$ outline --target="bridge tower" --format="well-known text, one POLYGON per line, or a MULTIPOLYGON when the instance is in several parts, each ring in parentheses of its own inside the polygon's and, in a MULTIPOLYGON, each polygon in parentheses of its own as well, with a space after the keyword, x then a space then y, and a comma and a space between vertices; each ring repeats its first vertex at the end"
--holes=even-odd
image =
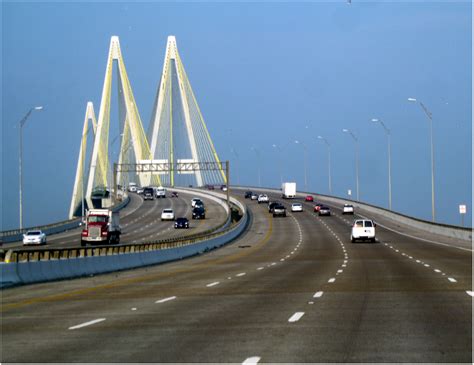
POLYGON ((69 214, 70 219, 77 215, 77 211, 80 206, 84 204, 84 200, 85 196, 84 191, 84 182, 85 184, 84 175, 86 174, 85 161, 86 163, 87 140, 90 131, 89 124, 93 125, 92 126, 93 137, 95 136, 97 125, 96 119, 92 102, 88 102, 86 108, 79 154, 73 191, 69 214))
MULTIPOLYGON (((175 37, 169 35, 168 39, 160 83, 158 88, 148 132, 151 154, 154 160, 174 165, 181 162, 220 162, 201 112, 192 89, 179 54, 175 37)), ((180 171, 174 171, 172 167, 170 172, 163 172, 161 176, 164 184, 171 186, 179 185, 184 186, 190 185, 199 186, 206 184, 226 184, 225 172, 221 169, 212 171, 200 170, 184 173, 180 171)))
MULTIPOLYGON (((92 104, 88 104, 84 124, 76 176, 70 210, 70 219, 74 216, 78 209, 83 193, 82 188, 85 179, 87 186, 85 196, 89 208, 93 206, 92 197, 102 195, 105 199, 110 193, 112 181, 111 157, 109 153, 109 145, 116 141, 109 142, 110 116, 111 112, 112 80, 114 64, 117 68, 118 90, 119 122, 120 138, 120 150, 118 158, 118 163, 134 163, 141 160, 151 159, 151 152, 132 91, 131 85, 127 75, 118 37, 113 35, 111 38, 101 99, 98 119, 96 124, 92 104), (94 142, 91 155, 88 177, 84 179, 85 169, 84 169, 88 128, 88 122, 92 118, 94 131, 94 142)), ((156 175, 135 174, 134 180, 144 186, 148 184, 161 185, 160 176, 156 175)), ((130 177, 119 174, 116 179, 120 185, 127 185, 130 177)))

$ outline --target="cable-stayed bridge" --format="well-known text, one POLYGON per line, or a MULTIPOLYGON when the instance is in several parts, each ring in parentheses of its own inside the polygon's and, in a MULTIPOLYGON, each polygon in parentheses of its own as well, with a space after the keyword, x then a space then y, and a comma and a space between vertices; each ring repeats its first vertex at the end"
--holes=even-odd
POLYGON ((94 206, 94 198, 101 200, 101 204, 111 204, 111 192, 113 183, 125 187, 130 182, 137 182, 143 186, 202 186, 208 184, 227 184, 227 178, 215 148, 179 54, 175 36, 168 37, 162 72, 153 108, 152 116, 147 134, 145 132, 127 73, 118 36, 112 36, 110 44, 98 118, 96 122, 92 101, 87 104, 69 216, 76 216, 85 202, 88 207, 94 206), (114 65, 117 69, 118 105, 118 123, 120 134, 114 139, 110 140, 112 97, 112 82, 114 65), (120 148, 117 162, 109 149, 118 137, 120 141, 120 148), (93 143, 92 151, 89 159, 87 155, 88 134, 91 130, 93 143), (138 166, 134 169, 118 169, 114 177, 113 164, 138 166), (213 168, 204 168, 203 164, 207 166, 211 164, 213 168))

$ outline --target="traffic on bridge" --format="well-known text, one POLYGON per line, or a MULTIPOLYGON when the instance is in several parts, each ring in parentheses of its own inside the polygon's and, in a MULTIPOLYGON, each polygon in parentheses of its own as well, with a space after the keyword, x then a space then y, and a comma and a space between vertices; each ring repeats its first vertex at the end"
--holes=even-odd
POLYGON ((473 351, 472 128, 471 41, 472 3, 368 3, 341 0, 330 3, 206 3, 88 4, 4 3, 4 118, 18 121, 5 125, 2 141, 5 150, 0 266, 2 363, 421 363, 473 363, 473 351), (142 119, 145 101, 150 102, 147 125, 142 119))

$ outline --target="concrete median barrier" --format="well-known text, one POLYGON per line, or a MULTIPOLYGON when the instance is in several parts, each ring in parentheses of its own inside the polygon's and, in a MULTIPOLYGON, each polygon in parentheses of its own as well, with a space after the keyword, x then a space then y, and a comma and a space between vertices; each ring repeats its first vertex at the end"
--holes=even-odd
MULTIPOLYGON (((16 251, 10 250, 5 257, 5 262, 0 264, 1 288, 18 285, 73 278, 93 275, 135 268, 178 260, 212 250, 229 243, 239 236, 246 229, 248 222, 248 215, 245 206, 236 199, 232 199, 232 204, 236 205, 242 212, 242 217, 239 222, 232 226, 227 227, 203 237, 188 239, 184 238, 175 242, 168 240, 162 243, 158 242, 147 244, 108 246, 102 246, 91 248, 56 249, 46 254, 39 255, 32 252, 25 253, 20 250, 16 251)), ((216 192, 213 199, 223 199, 216 192)), ((200 193, 209 198, 208 193, 200 193)))

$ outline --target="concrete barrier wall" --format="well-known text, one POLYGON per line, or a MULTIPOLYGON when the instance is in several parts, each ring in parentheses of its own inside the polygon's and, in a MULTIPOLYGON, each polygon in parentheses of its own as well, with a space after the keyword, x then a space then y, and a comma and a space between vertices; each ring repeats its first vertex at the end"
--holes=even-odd
MULTIPOLYGON (((105 256, 94 256, 64 259, 54 259, 26 262, 17 262, 0 264, 1 288, 6 287, 55 280, 59 280, 129 269, 152 265, 164 262, 173 261, 196 255, 222 246, 232 241, 240 235, 247 227, 249 218, 245 206, 235 199, 231 201, 243 211, 243 216, 236 226, 231 228, 226 231, 199 242, 178 247, 161 249, 152 251, 117 254, 105 256)), ((214 193, 214 199, 218 199, 219 193, 214 193)), ((210 196, 201 192, 201 196, 210 196)), ((192 191, 198 195, 198 191, 192 191)), ((191 191, 186 188, 186 192, 191 191)))
MULTIPOLYGON (((74 219, 55 223, 47 225, 25 228, 21 230, 12 230, 0 232, 0 242, 4 243, 20 241, 23 239, 23 234, 30 230, 41 230, 47 235, 59 233, 73 229, 79 227, 81 222, 81 218, 76 218, 74 219)), ((127 195, 126 199, 112 209, 113 211, 117 211, 125 207, 129 203, 130 199, 127 195)))
MULTIPOLYGON (((395 222, 399 224, 438 235, 470 242, 472 239, 472 228, 467 228, 456 226, 431 222, 412 217, 372 205, 347 199, 323 195, 314 193, 298 192, 297 197, 304 197, 307 195, 316 195, 321 202, 326 202, 334 204, 341 207, 346 203, 353 204, 356 209, 362 209, 369 214, 375 214, 395 222)), ((281 190, 277 189, 253 187, 233 187, 234 189, 245 190, 252 190, 256 191, 280 193, 281 195, 281 190)))

